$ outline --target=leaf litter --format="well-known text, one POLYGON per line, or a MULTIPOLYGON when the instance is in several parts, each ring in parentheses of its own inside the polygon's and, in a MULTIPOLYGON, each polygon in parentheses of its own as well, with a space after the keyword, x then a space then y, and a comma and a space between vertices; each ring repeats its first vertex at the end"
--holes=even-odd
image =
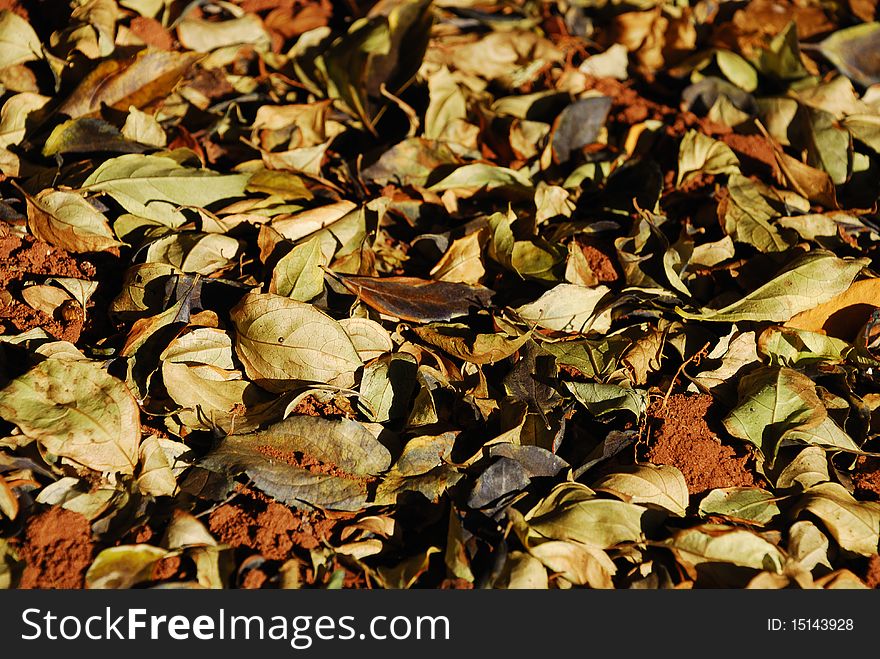
POLYGON ((24 588, 130 588, 169 584, 197 588, 525 588, 878 587, 880 583, 880 309, 877 300, 880 73, 870 55, 879 38, 876 1, 839 7, 768 0, 705 5, 393 0, 386 2, 105 2, 98 13, 75 1, 48 17, 36 1, 17 0, 0 4, 0 467, 0 586, 24 588))

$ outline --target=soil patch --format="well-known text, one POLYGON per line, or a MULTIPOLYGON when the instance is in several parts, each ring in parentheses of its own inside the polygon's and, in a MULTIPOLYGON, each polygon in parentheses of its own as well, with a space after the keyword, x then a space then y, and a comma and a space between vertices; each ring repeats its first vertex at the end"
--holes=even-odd
POLYGON ((338 519, 331 519, 317 512, 295 511, 264 496, 242 488, 242 496, 232 502, 221 505, 210 514, 209 523, 210 531, 223 542, 234 547, 243 547, 255 550, 269 560, 284 560, 297 548, 308 550, 316 548, 331 537, 339 523, 338 519))
POLYGON ((856 467, 851 477, 855 492, 856 497, 863 500, 874 501, 880 500, 880 459, 867 456, 859 456, 856 461, 856 467))
POLYGON ((14 299, 8 299, 4 301, 0 299, 0 323, 3 327, 4 333, 14 329, 21 332, 37 327, 41 327, 49 334, 57 339, 76 343, 79 339, 83 326, 81 314, 59 314, 51 316, 14 299))
POLYGON ((585 257, 590 268, 600 283, 616 282, 620 277, 618 270, 612 257, 603 251, 592 245, 581 245, 581 250, 585 257))
POLYGON ((52 276, 88 279, 95 276, 96 268, 88 262, 80 263, 65 252, 29 236, 7 235, 0 235, 0 331, 7 333, 17 329, 20 333, 39 326, 56 338, 74 343, 78 340, 83 326, 81 313, 73 312, 64 305, 52 316, 33 308, 16 298, 20 291, 22 281, 31 276, 52 276))
POLYGON ((137 16, 130 22, 129 29, 146 44, 162 50, 172 50, 174 41, 168 31, 164 28, 160 22, 152 18, 141 16, 137 16))
POLYGON ((439 586, 440 589, 457 590, 470 590, 474 588, 473 583, 461 578, 447 578, 442 581, 439 586))
POLYGON ((258 589, 262 588, 268 578, 268 577, 264 571, 255 568, 248 571, 245 575, 241 583, 241 587, 244 589, 258 589))
POLYGON ((164 558, 160 560, 154 565, 151 577, 153 581, 161 581, 173 579, 181 573, 182 561, 179 556, 171 556, 173 557, 164 558))
POLYGON ((648 411, 648 419, 652 432, 647 458, 652 463, 670 465, 679 469, 683 474, 691 495, 697 495, 716 488, 757 486, 756 479, 746 465, 753 459, 745 451, 739 452, 732 447, 724 446, 706 423, 714 399, 708 395, 689 395, 677 394, 669 397, 665 409, 662 400, 654 402, 648 411))
POLYGON ((685 194, 690 194, 695 192, 704 188, 714 188, 716 176, 702 172, 698 172, 689 177, 678 187, 678 191, 685 194))
POLYGON ((333 400, 325 401, 321 401, 312 395, 308 395, 293 408, 292 414, 296 414, 326 418, 353 418, 352 414, 341 407, 333 400))
POLYGON ((369 481, 373 479, 349 473, 334 464, 323 462, 311 456, 298 452, 287 452, 268 445, 260 445, 255 448, 260 453, 272 459, 318 474, 327 475, 359 481, 369 481))
POLYGON ((597 91, 612 99, 612 107, 609 115, 609 119, 616 122, 631 125, 650 119, 660 120, 669 115, 677 114, 678 110, 649 100, 643 97, 633 88, 613 78, 593 78, 588 80, 587 88, 597 91))
POLYGON ((81 264, 65 252, 30 236, 0 235, 0 286, 4 286, 11 281, 21 279, 26 274, 88 279, 93 278, 96 273, 95 267, 87 262, 81 264))
POLYGON ((91 528, 87 519, 81 514, 58 507, 53 507, 29 520, 25 539, 19 552, 26 564, 18 587, 24 589, 77 589, 83 587, 85 573, 91 563, 94 549, 91 539, 91 528))
POLYGON ((745 135, 734 133, 728 133, 718 138, 733 150, 739 158, 742 166, 747 173, 780 175, 773 147, 767 139, 760 135, 745 135))
POLYGON ((880 587, 880 555, 875 554, 869 559, 865 581, 869 588, 875 589, 880 587))

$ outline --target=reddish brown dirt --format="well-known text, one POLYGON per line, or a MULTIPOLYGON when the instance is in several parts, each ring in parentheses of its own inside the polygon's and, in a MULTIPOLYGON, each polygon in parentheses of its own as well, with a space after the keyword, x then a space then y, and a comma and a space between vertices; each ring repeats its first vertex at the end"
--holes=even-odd
POLYGON ((864 456, 859 456, 856 461, 856 467, 852 475, 852 480, 856 497, 863 500, 874 501, 880 500, 880 459, 864 456))
POLYGON ((340 407, 336 402, 332 400, 325 402, 320 401, 312 395, 308 395, 296 405, 291 413, 315 417, 330 418, 336 418, 345 417, 352 418, 353 415, 340 407))
POLYGON ((65 252, 30 236, 0 235, 0 285, 4 285, 27 274, 68 277, 86 279, 94 278, 96 270, 90 263, 80 263, 65 252))
POLYGON ((620 277, 613 258, 593 245, 582 245, 581 249, 591 270, 596 276, 600 283, 616 282, 620 277))
POLYGON ((75 343, 79 338, 83 326, 81 313, 71 313, 69 308, 63 306, 52 316, 31 307, 15 297, 22 280, 30 276, 54 276, 87 279, 94 277, 97 269, 88 262, 79 263, 65 252, 29 236, 21 237, 10 234, 4 228, 0 228, 0 332, 24 331, 40 326, 55 338, 75 343))
POLYGON ((577 382, 586 382, 591 381, 591 378, 575 367, 567 364, 559 364, 558 367, 560 373, 565 375, 564 379, 577 382))
POLYGON ((588 88, 595 90, 612 99, 612 108, 608 118, 615 122, 630 125, 650 119, 662 120, 665 116, 677 113, 674 109, 645 99, 638 92, 627 85, 612 78, 589 78, 588 83, 588 88))
POLYGON ((686 179, 677 189, 681 192, 686 194, 695 192, 698 190, 705 188, 713 188, 715 184, 716 178, 714 175, 708 174, 701 172, 697 172, 686 179))
POLYGON ((128 535, 128 542, 135 544, 146 544, 154 537, 155 533, 148 525, 144 525, 134 530, 128 535))
POLYGON ((28 12, 26 8, 22 6, 18 0, 0 0, 0 10, 9 10, 28 21, 30 20, 28 12))
POLYGON ((447 578, 442 581, 439 586, 440 589, 469 590, 474 588, 474 584, 462 578, 447 578))
POLYGON ((181 572, 182 560, 177 556, 160 559, 154 566, 152 573, 152 580, 157 581, 169 580, 177 576, 181 572))
POLYGON ((679 469, 683 474, 691 495, 697 495, 715 488, 756 486, 756 478, 746 466, 752 458, 744 452, 739 453, 733 448, 722 444, 706 423, 713 400, 710 395, 687 395, 677 394, 670 397, 664 410, 662 400, 654 402, 648 412, 648 419, 652 431, 647 458, 652 463, 670 465, 679 469))
POLYGON ((875 589, 880 587, 880 555, 874 554, 869 560, 866 574, 865 581, 869 588, 875 589))
POLYGON ((345 471, 336 465, 323 462, 311 456, 298 452, 285 452, 271 446, 265 445, 255 447, 258 452, 272 459, 280 461, 290 465, 304 469, 317 474, 331 475, 337 477, 360 481, 365 481, 372 480, 345 471))
POLYGON ((0 303, 0 325, 4 326, 4 331, 16 330, 22 332, 36 327, 40 327, 57 339, 76 343, 79 339, 83 325, 81 315, 75 315, 67 317, 59 314, 57 319, 14 299, 4 304, 0 303))
POLYGON ((29 520, 25 538, 19 553, 26 563, 19 586, 23 589, 77 589, 83 587, 85 573, 91 563, 94 549, 91 539, 91 529, 88 520, 80 514, 58 507, 53 507, 29 520))
POLYGON ((268 578, 268 577, 264 571, 257 569, 250 569, 245 575, 240 586, 244 589, 258 589, 262 588, 268 578))
POLYGON ((141 16, 137 16, 130 22, 129 29, 146 44, 162 50, 172 50, 174 41, 168 31, 164 28, 160 22, 152 18, 141 16))
POLYGON ((223 542, 234 547, 244 547, 255 550, 269 560, 284 560, 297 548, 308 550, 319 546, 333 534, 339 522, 316 513, 294 511, 261 495, 242 489, 242 496, 234 501, 220 506, 210 514, 209 529, 223 542))
POLYGON ((734 133, 729 133, 718 137, 736 153, 746 170, 756 170, 756 173, 771 173, 775 176, 779 175, 779 170, 774 150, 770 142, 764 137, 760 135, 745 135, 734 133))

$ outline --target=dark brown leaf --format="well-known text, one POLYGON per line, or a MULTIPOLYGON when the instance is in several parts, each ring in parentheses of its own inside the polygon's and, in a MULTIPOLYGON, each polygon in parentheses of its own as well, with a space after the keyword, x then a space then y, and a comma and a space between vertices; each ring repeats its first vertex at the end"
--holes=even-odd
POLYGON ((451 282, 442 282, 402 276, 384 277, 351 276, 330 273, 363 302, 381 313, 411 322, 427 322, 444 321, 467 314, 473 309, 486 308, 495 292, 485 287, 451 282))

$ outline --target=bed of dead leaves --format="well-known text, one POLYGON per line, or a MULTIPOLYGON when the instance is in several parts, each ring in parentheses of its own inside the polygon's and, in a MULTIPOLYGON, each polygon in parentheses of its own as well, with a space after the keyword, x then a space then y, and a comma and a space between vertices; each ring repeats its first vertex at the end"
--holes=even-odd
POLYGON ((615 1, 597 0, 346 0, 0 0, 0 588, 862 588, 880 584, 880 277, 874 269, 880 243, 880 27, 876 0, 615 1))

